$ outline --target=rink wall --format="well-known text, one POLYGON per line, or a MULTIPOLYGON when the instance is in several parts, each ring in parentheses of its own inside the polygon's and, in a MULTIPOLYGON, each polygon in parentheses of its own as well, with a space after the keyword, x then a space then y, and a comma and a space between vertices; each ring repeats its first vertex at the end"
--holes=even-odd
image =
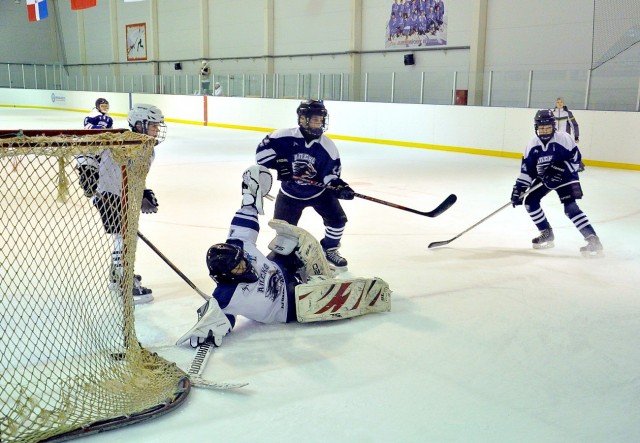
MULTIPOLYGON (((334 139, 472 154, 514 158, 520 158, 524 147, 533 135, 533 119, 536 109, 484 107, 327 101, 326 105, 330 113, 329 136, 334 139)), ((137 102, 151 103, 161 108, 169 122, 268 132, 277 128, 295 126, 295 113, 299 100, 223 97, 183 96, 170 95, 31 90, 19 89, 0 89, 0 107, 11 107, 88 112, 98 96, 103 96, 110 101, 112 115, 124 117, 131 104, 137 102)), ((575 111, 574 115, 580 126, 580 146, 586 165, 635 170, 640 170, 640 112, 575 111)))

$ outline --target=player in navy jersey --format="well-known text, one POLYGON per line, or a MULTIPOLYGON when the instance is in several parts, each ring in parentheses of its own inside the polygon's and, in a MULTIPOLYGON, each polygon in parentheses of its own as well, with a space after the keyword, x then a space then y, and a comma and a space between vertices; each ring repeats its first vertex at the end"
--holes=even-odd
POLYGON ((305 207, 311 207, 322 217, 325 228, 324 238, 320 241, 329 263, 339 270, 346 270, 347 260, 339 254, 338 249, 348 219, 338 199, 350 200, 354 198, 354 191, 340 177, 342 168, 338 150, 333 141, 323 134, 328 126, 328 113, 322 101, 310 100, 301 102, 297 109, 299 127, 277 130, 266 136, 259 145, 256 152, 256 160, 258 164, 277 171, 277 179, 283 181, 275 203, 274 218, 286 221, 292 225, 297 225, 305 207), (329 190, 293 178, 301 177, 322 183, 334 189, 329 190))
POLYGON ((524 204, 528 213, 541 234, 532 240, 533 248, 538 249, 554 247, 554 233, 540 205, 541 199, 554 189, 564 206, 564 212, 588 243, 579 250, 584 256, 602 254, 602 245, 587 217, 577 205, 576 200, 582 198, 583 194, 579 181, 578 170, 581 158, 580 152, 572 137, 565 132, 556 132, 555 119, 552 110, 538 110, 534 119, 535 136, 526 147, 521 164, 521 172, 513 188, 511 199, 513 206, 524 204), (533 182, 544 184, 523 197, 524 192, 531 187, 533 182))
POLYGON ((109 102, 104 98, 98 98, 95 103, 95 108, 84 118, 84 129, 109 129, 113 127, 113 121, 112 117, 108 115, 109 107, 109 102))

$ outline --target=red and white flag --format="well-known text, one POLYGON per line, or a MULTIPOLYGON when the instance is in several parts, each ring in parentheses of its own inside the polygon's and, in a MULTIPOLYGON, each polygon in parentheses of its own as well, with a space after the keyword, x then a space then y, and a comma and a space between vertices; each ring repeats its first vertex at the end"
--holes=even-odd
POLYGON ((97 0, 71 0, 71 9, 74 10, 80 10, 89 8, 94 7, 97 5, 97 0))
POLYGON ((47 0, 26 0, 28 19, 30 22, 46 19, 48 16, 47 0))

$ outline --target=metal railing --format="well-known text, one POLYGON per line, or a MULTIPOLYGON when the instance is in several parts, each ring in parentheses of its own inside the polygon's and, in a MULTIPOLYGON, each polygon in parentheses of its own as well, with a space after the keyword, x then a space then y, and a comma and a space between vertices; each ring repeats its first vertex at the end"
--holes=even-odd
MULTIPOLYGON (((540 108, 553 107, 556 96, 562 96, 572 109, 624 111, 640 111, 640 70, 635 64, 624 68, 591 71, 587 70, 491 71, 479 74, 461 71, 368 72, 356 77, 350 74, 234 74, 212 75, 210 85, 220 82, 224 96, 303 99, 311 98, 328 100, 428 104, 475 104, 485 106, 540 108), (482 84, 482 91, 475 91, 474 102, 468 101, 470 85, 482 84)), ((11 88, 190 95, 207 93, 201 87, 199 76, 186 74, 160 75, 138 74, 112 75, 105 73, 78 75, 61 65, 0 64, 0 88, 11 88)), ((110 72, 108 65, 103 72, 110 72)))

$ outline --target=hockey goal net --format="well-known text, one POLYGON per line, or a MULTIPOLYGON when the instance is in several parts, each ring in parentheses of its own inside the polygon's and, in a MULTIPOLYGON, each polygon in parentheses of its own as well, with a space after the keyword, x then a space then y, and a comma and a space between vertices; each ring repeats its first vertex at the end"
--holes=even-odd
POLYGON ((187 375, 176 366, 142 347, 135 336, 132 290, 137 228, 144 183, 154 142, 151 137, 124 130, 98 131, 0 131, 0 442, 60 441, 133 423, 163 414, 183 402, 190 388, 187 375), (80 184, 76 163, 78 156, 101 156, 107 151, 118 165, 121 190, 117 211, 121 217, 122 277, 114 281, 112 259, 114 235, 106 233, 104 221, 96 207, 96 197, 87 198, 80 184))

